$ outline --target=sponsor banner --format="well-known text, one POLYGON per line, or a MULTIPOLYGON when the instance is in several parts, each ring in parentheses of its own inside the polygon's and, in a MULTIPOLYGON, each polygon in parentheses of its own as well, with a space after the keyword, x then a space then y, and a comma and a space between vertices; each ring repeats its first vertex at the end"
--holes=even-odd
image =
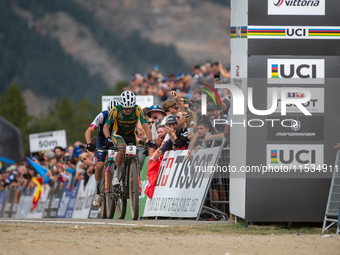
POLYGON ((78 194, 74 210, 72 216, 72 218, 88 218, 92 203, 92 200, 95 193, 95 182, 94 175, 92 175, 89 179, 89 180, 86 186, 84 186, 84 180, 81 180, 80 182, 78 194))
POLYGON ((317 144, 267 144, 266 159, 267 157, 267 167, 287 167, 290 169, 296 169, 298 170, 308 168, 312 165, 318 166, 322 166, 324 163, 324 158, 323 145, 317 144))
POLYGON ((57 218, 72 218, 72 216, 74 208, 76 201, 77 196, 80 184, 79 180, 78 182, 77 182, 73 191, 71 190, 72 189, 68 190, 66 188, 68 184, 68 181, 64 183, 63 191, 59 207, 58 209, 57 218))
POLYGON ((2 214, 2 210, 4 206, 5 201, 7 193, 7 189, 6 189, 1 192, 0 193, 0 217, 2 214))
MULTIPOLYGON (((37 187, 33 188, 35 189, 31 189, 29 194, 27 194, 27 187, 21 194, 19 204, 16 216, 16 218, 27 218, 27 216, 29 212, 33 205, 32 200, 33 202, 33 196, 35 193, 37 189, 37 187)), ((15 205, 14 203, 13 207, 15 205)))
MULTIPOLYGON (((12 217, 12 209, 15 196, 16 188, 10 190, 8 190, 6 196, 5 201, 3 205, 2 217, 5 218, 10 218, 12 217)), ((13 215, 14 217, 15 215, 15 214, 13 215)), ((16 210, 15 211, 16 213, 16 210)))
MULTIPOLYGON (((136 104, 139 105, 142 109, 145 107, 149 107, 153 105, 154 103, 154 96, 144 96, 136 95, 136 104)), ((109 101, 114 100, 118 100, 119 102, 120 96, 118 95, 114 96, 102 96, 102 111, 107 110, 107 105, 109 101)))
POLYGON ((249 26, 247 30, 249 39, 340 39, 340 27, 336 27, 316 26, 310 27, 312 26, 249 26))
MULTIPOLYGON (((38 204, 34 210, 29 212, 27 215, 27 218, 43 218, 43 214, 49 193, 50 190, 50 186, 46 184, 44 185, 42 185, 42 191, 41 196, 39 200, 38 204)), ((33 198, 32 199, 33 201, 33 198)))
POLYGON ((325 15, 325 5, 326 1, 324 0, 268 0, 268 15, 325 15))
POLYGON ((50 200, 49 213, 47 216, 47 218, 56 218, 60 203, 63 192, 63 190, 59 182, 57 182, 54 188, 51 193, 52 193, 50 200))
POLYGON ((325 63, 324 59, 273 59, 269 58, 267 61, 267 82, 270 84, 324 84, 325 72, 325 63))
POLYGON ((54 131, 41 133, 29 134, 30 152, 33 153, 38 152, 46 150, 53 150, 56 146, 60 146, 63 148, 67 148, 66 134, 66 130, 57 130, 59 131, 54 131))
POLYGON ((289 118, 281 116, 272 116, 272 118, 285 125, 276 125, 272 127, 272 123, 267 122, 267 140, 271 141, 323 141, 324 137, 324 116, 303 116, 293 117, 289 118))
MULTIPOLYGON (((316 113, 324 113, 324 88, 304 88, 307 89, 311 94, 311 99, 307 102, 302 104, 311 114, 316 113)), ((304 97, 303 93, 299 93, 298 88, 293 88, 291 93, 289 91, 287 96, 286 94, 286 98, 295 98, 304 97)), ((289 113, 297 113, 301 112, 299 108, 294 104, 287 104, 286 107, 286 112, 289 113)), ((281 113, 281 95, 280 88, 277 88, 278 92, 277 94, 278 98, 277 103, 277 107, 275 111, 275 113, 281 113)), ((267 96, 267 109, 271 108, 272 102, 272 98, 271 96, 267 96)), ((272 95, 273 91, 273 88, 267 88, 267 95, 272 95)))
MULTIPOLYGON (((101 207, 97 207, 93 206, 92 200, 93 196, 92 196, 91 200, 88 202, 92 203, 90 205, 90 211, 88 215, 88 218, 101 218, 101 207)), ((87 186, 92 185, 90 186, 94 188, 93 189, 95 192, 94 186, 95 188, 95 179, 93 178, 88 181, 87 186)))
POLYGON ((163 160, 161 164, 155 189, 154 194, 152 199, 147 198, 147 200, 144 212, 144 216, 183 217, 197 217, 201 205, 203 201, 205 192, 208 186, 211 175, 209 168, 216 167, 217 159, 220 148, 211 148, 207 149, 202 149, 190 157, 186 163, 184 159, 187 154, 187 150, 173 151, 169 151, 165 153, 163 160))

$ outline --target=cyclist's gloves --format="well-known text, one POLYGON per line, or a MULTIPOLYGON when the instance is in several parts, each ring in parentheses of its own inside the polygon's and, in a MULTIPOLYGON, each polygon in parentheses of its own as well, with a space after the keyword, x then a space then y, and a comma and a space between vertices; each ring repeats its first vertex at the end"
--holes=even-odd
POLYGON ((107 137, 105 141, 106 148, 108 149, 114 146, 114 145, 111 138, 109 137, 107 137))
POLYGON ((94 152, 96 148, 96 147, 93 143, 89 143, 88 145, 87 143, 86 149, 89 151, 94 152))
POLYGON ((153 148, 156 149, 157 147, 157 145, 154 141, 150 140, 149 140, 147 144, 149 148, 153 148))

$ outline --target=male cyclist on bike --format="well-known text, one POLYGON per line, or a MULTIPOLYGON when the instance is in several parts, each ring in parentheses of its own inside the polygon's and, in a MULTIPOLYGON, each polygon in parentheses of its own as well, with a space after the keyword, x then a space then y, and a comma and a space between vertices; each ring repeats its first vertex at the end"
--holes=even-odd
MULTIPOLYGON (((97 149, 95 148, 102 149, 105 145, 105 137, 103 131, 103 127, 108 117, 110 110, 114 107, 119 104, 119 100, 112 100, 108 102, 107 109, 98 114, 94 120, 88 128, 85 133, 85 137, 87 144, 86 149, 93 152, 97 149), (96 147, 91 141, 91 134, 95 131, 97 127, 99 128, 96 143, 96 147)), ((95 171, 96 189, 96 193, 93 199, 93 205, 98 207, 100 204, 100 195, 99 184, 102 177, 102 171, 104 167, 105 162, 107 153, 103 152, 96 151, 95 154, 96 162, 95 171)), ((109 128, 112 130, 112 127, 109 128)))
MULTIPOLYGON (((113 143, 117 146, 126 146, 127 144, 131 144, 136 145, 136 136, 135 132, 138 121, 139 119, 146 133, 148 140, 148 146, 152 148, 156 148, 156 143, 152 140, 152 136, 150 128, 142 109, 140 106, 136 105, 136 97, 134 93, 130 91, 124 91, 120 97, 120 105, 112 108, 106 121, 103 130, 104 134, 106 138, 106 147, 112 147, 113 143), (109 129, 113 123, 112 136, 109 129)), ((123 164, 125 152, 125 148, 119 150, 115 158, 115 165, 117 166, 112 180, 112 186, 118 186, 119 184, 118 173, 117 169, 123 164)))

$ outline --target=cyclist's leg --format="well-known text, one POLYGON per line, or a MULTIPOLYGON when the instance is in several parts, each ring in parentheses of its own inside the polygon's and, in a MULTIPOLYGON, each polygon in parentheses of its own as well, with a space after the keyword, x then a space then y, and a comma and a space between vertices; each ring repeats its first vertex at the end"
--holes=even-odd
MULTIPOLYGON (((93 205, 96 206, 100 206, 101 201, 100 192, 100 184, 102 177, 102 173, 104 166, 106 157, 106 153, 104 152, 100 152, 96 151, 95 154, 95 159, 96 163, 95 170, 95 187, 96 193, 93 198, 93 205)), ((100 149, 102 149, 102 145, 98 144, 97 143, 97 148, 100 149)))
MULTIPOLYGON (((126 146, 126 143, 123 137, 119 135, 115 132, 113 132, 112 137, 111 136, 113 142, 115 145, 116 146, 126 146)), ((117 167, 117 168, 119 167, 123 164, 125 152, 125 148, 123 149, 119 149, 119 150, 116 156, 115 160, 115 164, 117 167)))

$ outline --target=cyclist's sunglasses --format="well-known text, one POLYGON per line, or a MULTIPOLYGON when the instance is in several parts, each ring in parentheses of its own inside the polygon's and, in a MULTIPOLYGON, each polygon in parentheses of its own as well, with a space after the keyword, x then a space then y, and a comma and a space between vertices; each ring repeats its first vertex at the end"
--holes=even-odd
POLYGON ((123 109, 128 110, 133 110, 133 107, 123 107, 123 109))

